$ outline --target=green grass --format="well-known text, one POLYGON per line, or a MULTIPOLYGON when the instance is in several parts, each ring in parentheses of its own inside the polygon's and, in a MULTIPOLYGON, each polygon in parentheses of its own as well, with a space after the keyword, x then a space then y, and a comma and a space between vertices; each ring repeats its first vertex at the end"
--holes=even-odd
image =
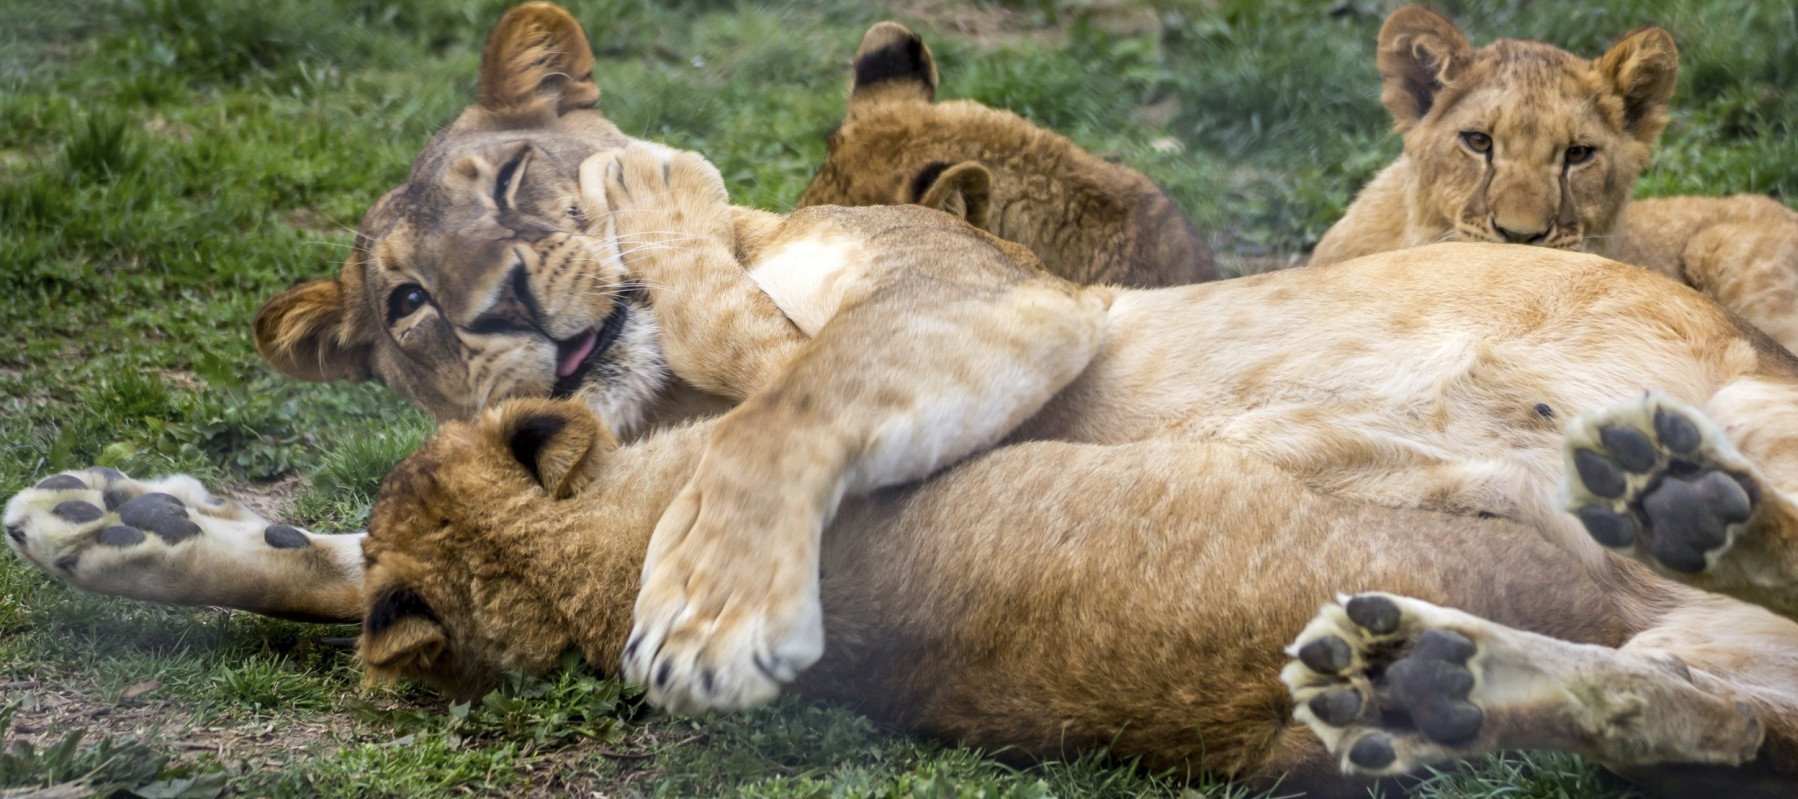
MULTIPOLYGON (((49 471, 100 462, 138 473, 189 471, 220 485, 308 475, 291 508, 294 520, 332 531, 359 526, 381 473, 429 432, 429 422, 376 386, 321 386, 284 380, 257 361, 247 331, 260 301, 296 280, 334 272, 363 209, 402 178, 417 147, 470 99, 481 40, 506 3, 495 0, 293 0, 274 4, 192 0, 78 0, 0 4, 0 496, 49 471)), ((1183 782, 1096 758, 1018 767, 976 752, 896 736, 847 711, 790 700, 745 717, 681 722, 646 711, 615 684, 570 673, 476 706, 453 705, 416 689, 362 688, 349 654, 328 640, 353 633, 217 612, 158 608, 74 593, 0 557, 0 703, 15 703, 0 765, 0 789, 74 782, 153 795, 216 795, 227 777, 239 792, 406 796, 448 791, 776 796, 1188 796, 1183 782)), ((823 156, 823 136, 841 115, 849 55, 868 23, 895 15, 927 35, 943 67, 943 93, 1015 109, 1161 181, 1231 260, 1301 254, 1343 209, 1356 188, 1399 150, 1378 100, 1370 49, 1385 4, 1362 0, 1156 0, 1130 7, 1156 21, 1121 34, 1073 0, 1024 0, 959 8, 931 2, 903 5, 973 17, 970 36, 942 16, 900 14, 850 0, 781 4, 599 0, 574 3, 598 50, 604 108, 627 132, 705 151, 721 168, 739 202, 786 210, 823 156)), ((1675 118, 1642 193, 1759 191, 1798 197, 1798 14, 1790 4, 1741 0, 1617 0, 1585 4, 1458 0, 1441 3, 1479 43, 1500 35, 1540 36, 1591 55, 1632 26, 1656 20, 1674 30, 1684 62, 1675 118)), ((1624 797, 1617 783, 1572 757, 1492 759, 1432 779, 1423 796, 1624 797)))

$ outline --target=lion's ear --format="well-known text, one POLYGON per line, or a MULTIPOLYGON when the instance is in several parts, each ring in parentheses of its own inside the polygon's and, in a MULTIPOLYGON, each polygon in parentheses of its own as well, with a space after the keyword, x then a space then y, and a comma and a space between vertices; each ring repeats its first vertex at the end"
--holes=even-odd
POLYGON ((926 166, 911 182, 907 201, 944 211, 963 219, 973 226, 986 230, 992 178, 988 169, 976 161, 965 161, 951 166, 941 162, 934 162, 926 166))
POLYGON ((898 96, 928 101, 933 99, 938 83, 938 73, 931 52, 920 37, 900 24, 888 21, 877 23, 867 31, 856 53, 854 64, 854 81, 850 101, 851 105, 879 96, 890 97, 898 96))
POLYGON ((1637 30, 1626 36, 1596 61, 1596 67, 1623 101, 1625 130, 1640 140, 1651 143, 1667 124, 1667 105, 1674 91, 1678 64, 1677 48, 1671 35, 1662 28, 1650 26, 1637 30))
POLYGON ((415 675, 428 671, 447 647, 447 636, 437 615, 416 591, 407 586, 390 586, 380 591, 369 604, 363 623, 363 629, 358 646, 359 656, 373 674, 415 675))
POLYGON ((1471 45, 1448 18, 1421 6, 1408 5, 1399 8, 1386 18, 1378 36, 1377 63, 1383 79, 1381 99, 1402 131, 1416 124, 1434 105, 1437 94, 1451 82, 1459 62, 1471 52, 1471 45))
POLYGON ((371 376, 371 352, 368 344, 359 342, 347 322, 350 315, 341 280, 325 279, 304 282, 277 295, 265 302, 253 318, 253 333, 257 349, 266 361, 285 374, 308 381, 365 380, 371 376))
POLYGON ((519 400, 504 404, 493 417, 493 428, 512 456, 548 494, 557 499, 564 499, 574 495, 598 478, 605 453, 615 447, 615 440, 584 406, 575 401, 519 400))
POLYGON ((534 2, 514 7, 499 20, 484 49, 480 74, 480 106, 501 118, 535 117, 547 110, 557 116, 581 108, 593 108, 601 93, 593 78, 594 59, 585 33, 573 16, 554 3, 534 2))

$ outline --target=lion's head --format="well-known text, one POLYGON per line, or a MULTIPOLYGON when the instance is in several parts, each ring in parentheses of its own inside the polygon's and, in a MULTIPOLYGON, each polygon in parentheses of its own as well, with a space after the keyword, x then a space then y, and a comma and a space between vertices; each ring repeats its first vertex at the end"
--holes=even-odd
POLYGON ((599 479, 617 442, 593 415, 573 400, 511 400, 468 420, 447 422, 421 449, 397 465, 384 479, 365 538, 364 623, 358 652, 372 680, 417 679, 458 695, 479 694, 507 671, 542 673, 556 666, 562 653, 572 647, 594 664, 616 664, 626 632, 652 518, 604 516, 602 505, 575 496, 599 479))
POLYGON ((1506 39, 1475 50, 1447 18, 1415 5, 1393 11, 1379 33, 1378 66, 1383 78, 1382 101, 1397 123, 1413 172, 1408 225, 1413 241, 1432 238, 1524 243, 1576 250, 1611 232, 1667 120, 1667 104, 1674 88, 1678 59, 1672 36, 1658 26, 1630 32, 1596 60, 1586 60, 1543 42, 1506 39))
POLYGON ((935 102, 939 74, 929 48, 917 34, 894 22, 880 22, 868 30, 854 57, 854 80, 845 118, 827 138, 827 158, 802 194, 799 206, 827 205, 858 206, 918 204, 945 211, 981 228, 988 228, 987 213, 993 176, 982 162, 995 148, 1006 153, 1020 148, 1019 133, 1034 131, 1034 126, 1014 114, 967 101, 935 102))
POLYGON ((628 430, 667 378, 652 316, 645 311, 610 243, 588 235, 598 229, 581 192, 579 168, 583 161, 621 147, 631 141, 600 113, 590 47, 581 26, 564 10, 546 2, 515 7, 499 21, 482 54, 479 101, 430 139, 402 185, 383 196, 366 215, 339 277, 302 283, 264 303, 253 324, 257 347, 271 365, 305 380, 380 380, 438 419, 464 418, 507 397, 577 397, 619 429, 628 430))

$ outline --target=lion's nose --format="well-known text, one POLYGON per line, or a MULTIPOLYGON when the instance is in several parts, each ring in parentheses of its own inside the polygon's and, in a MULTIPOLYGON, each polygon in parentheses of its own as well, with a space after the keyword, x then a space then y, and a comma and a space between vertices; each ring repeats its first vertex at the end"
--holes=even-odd
POLYGON ((1534 232, 1518 232, 1506 228, 1492 221, 1492 227, 1506 243, 1535 244, 1541 242, 1548 236, 1550 229, 1546 227, 1534 232))

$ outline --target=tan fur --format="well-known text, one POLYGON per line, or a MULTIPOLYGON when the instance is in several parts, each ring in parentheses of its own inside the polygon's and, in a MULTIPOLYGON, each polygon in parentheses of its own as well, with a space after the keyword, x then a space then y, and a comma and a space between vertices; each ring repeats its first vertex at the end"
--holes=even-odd
POLYGON ((1730 198, 1674 197, 1630 202, 1632 190, 1665 123, 1679 61, 1673 41, 1665 31, 1650 26, 1627 35, 1600 58, 1588 61, 1541 42, 1505 38, 1475 50, 1448 19, 1415 5, 1394 10, 1379 33, 1378 62, 1383 77, 1382 98, 1405 141, 1404 154, 1372 180, 1319 243, 1310 260, 1315 265, 1442 240, 1511 241, 1592 252, 1667 274, 1699 289, 1791 349, 1798 341, 1798 214, 1769 198, 1744 195, 1730 198), (1490 156, 1474 151, 1461 137, 1470 132, 1490 137, 1490 156), (1588 161, 1572 164, 1567 157, 1571 147, 1595 148, 1588 161))
MULTIPOLYGON (((1759 765, 1791 775, 1798 725, 1798 628, 1745 605, 1700 596, 1599 550, 1558 504, 1562 425, 1573 416, 1630 400, 1650 385, 1709 411, 1779 492, 1798 491, 1791 450, 1798 376, 1790 357, 1681 285, 1593 256, 1485 245, 1426 246, 1316 269, 1155 291, 1078 287, 1049 276, 1029 252, 927 208, 807 209, 786 218, 729 209, 716 173, 695 156, 572 133, 609 130, 597 113, 575 109, 520 132, 547 166, 513 192, 496 191, 499 157, 521 139, 446 132, 419 159, 413 181, 380 204, 336 292, 307 288, 258 324, 270 360, 302 376, 372 373, 446 418, 548 388, 555 347, 517 330, 462 335, 488 314, 574 333, 605 317, 627 275, 645 280, 632 299, 642 325, 667 312, 667 357, 654 336, 577 395, 614 432, 643 434, 650 395, 616 388, 666 384, 665 362, 706 394, 745 399, 718 422, 652 439, 614 463, 557 436, 589 429, 570 414, 520 440, 521 410, 458 426, 388 482, 375 530, 405 530, 389 555, 375 542, 367 621, 373 667, 466 685, 506 667, 538 667, 572 641, 601 669, 616 664, 627 624, 660 638, 624 661, 662 703, 688 708, 750 705, 793 678, 825 695, 918 697, 916 727, 983 741, 1017 740, 1040 751, 1130 736, 1136 718, 1167 743, 1127 743, 1157 762, 1189 761, 1196 745, 1223 772, 1251 776, 1290 766, 1322 780, 1329 767, 1311 738, 1286 722, 1276 655, 1330 590, 1374 587, 1471 608, 1500 622, 1602 644, 1642 631, 1624 650, 1682 658, 1715 696, 1743 695, 1770 731, 1759 765), (464 343, 508 342, 537 361, 504 384, 448 357, 409 372, 398 366, 447 317, 464 343), (587 540, 533 485, 586 502, 579 485, 600 474, 601 511, 630 534, 596 559, 567 548, 587 540), (434 272, 429 315, 379 328, 396 272, 436 258, 459 268, 434 272), (555 209, 569 220, 534 243, 495 230, 488 198, 518 196, 540 223, 555 209), (837 513, 837 501, 923 478, 1013 431, 1015 444, 910 494, 892 492, 837 513), (848 564, 843 545, 871 547, 846 600, 816 581, 817 567, 848 564), (832 675, 868 674, 941 655, 956 669, 905 671, 832 687, 832 675), (450 197, 424 225, 396 214, 411 192, 450 197), (547 606, 508 586, 540 578, 538 589, 588 597, 578 606, 547 606), (521 264, 526 281, 559 287, 535 315, 509 276, 521 264), (462 451, 505 454, 512 478, 460 463, 462 451), (516 516, 530 540, 457 526, 516 516), (1534 533, 1564 555, 1526 558, 1534 533), (1468 577, 1470 563, 1501 566, 1484 584, 1468 577), (1196 725, 1212 733, 1184 745, 1171 731, 1196 725), (1243 678, 1203 690, 1208 669, 1243 678), (822 617, 879 621, 861 632, 822 617), (624 604, 645 573, 634 614, 624 604), (755 351, 720 345, 742 335, 755 351), (467 243, 486 228, 490 250, 467 243), (1114 679, 1129 695, 1099 694, 1114 679), (1170 541, 1200 552, 1175 558, 1170 541)), ((206 532, 165 553, 52 572, 100 592, 131 571, 130 595, 198 602, 206 588, 154 579, 225 545, 230 528, 205 522, 206 532)), ((27 490, 6 508, 32 561, 53 571, 65 551, 97 557, 91 528, 55 520, 58 490, 27 490)), ((277 584, 304 588, 322 577, 286 564, 339 543, 313 536, 305 549, 237 551, 277 584)), ((1667 737, 1679 730, 1632 727, 1616 736, 1667 737)), ((1526 724, 1501 743, 1531 746, 1526 724)))
POLYGON ((801 197, 800 206, 916 203, 949 211, 998 236, 1030 247, 1054 274, 1079 282, 1154 287, 1215 280, 1218 276, 1209 248, 1188 220, 1154 183, 1138 172, 1094 156, 1067 139, 1011 113, 966 100, 936 102, 937 69, 929 49, 918 36, 897 23, 883 22, 869 29, 856 54, 856 76, 845 118, 829 138, 826 160, 801 197))

